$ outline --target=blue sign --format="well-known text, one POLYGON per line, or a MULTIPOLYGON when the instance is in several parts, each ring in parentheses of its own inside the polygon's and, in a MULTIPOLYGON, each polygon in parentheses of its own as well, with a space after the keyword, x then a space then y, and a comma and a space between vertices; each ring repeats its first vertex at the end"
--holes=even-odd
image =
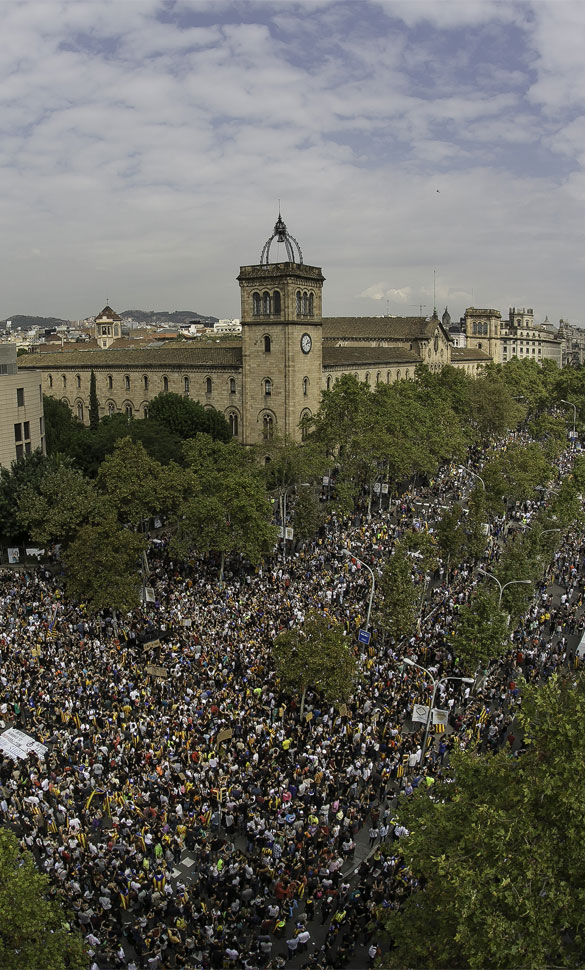
POLYGON ((358 635, 358 642, 362 643, 369 646, 371 635, 369 631, 360 628, 358 635))

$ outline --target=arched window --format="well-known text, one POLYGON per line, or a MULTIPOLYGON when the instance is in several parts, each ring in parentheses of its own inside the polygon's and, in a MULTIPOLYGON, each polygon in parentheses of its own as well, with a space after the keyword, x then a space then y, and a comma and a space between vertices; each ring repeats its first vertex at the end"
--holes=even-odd
POLYGON ((67 379, 66 375, 62 375, 62 383, 63 389, 65 389, 67 385, 67 379))
POLYGON ((53 386, 53 379, 52 375, 49 375, 49 388, 52 388, 53 386))
POLYGON ((230 394, 235 394, 236 392, 236 383, 235 378, 231 377, 229 381, 229 386, 230 394))
POLYGON ((305 290, 305 292, 303 292, 302 303, 302 311, 304 315, 308 315, 308 306, 309 308, 308 299, 308 294, 305 290))
POLYGON ((252 296, 253 311, 253 315, 260 315, 262 310, 260 293, 254 292, 252 296))
POLYGON ((163 393, 167 393, 169 388, 168 377, 164 376, 163 379, 163 393))
POLYGON ((80 422, 83 423, 83 417, 84 419, 83 410, 83 403, 78 401, 77 406, 77 417, 80 422))
POLYGON ((115 410, 115 406, 113 402, 108 402, 107 409, 108 407, 108 415, 111 416, 114 414, 115 410))
POLYGON ((271 351, 271 338, 269 335, 265 335, 264 338, 264 352, 266 353, 270 353, 271 351))
POLYGON ((330 390, 331 386, 331 378, 329 375, 327 378, 326 385, 326 389, 329 390, 330 390))
POLYGON ((144 390, 148 392, 149 386, 149 379, 148 375, 144 375, 143 378, 143 382, 144 390))
POLYGON ((231 431, 233 437, 237 437, 238 433, 238 417, 237 413, 230 413, 228 418, 231 431))
POLYGON ((81 387, 81 379, 80 375, 76 375, 76 385, 78 389, 81 387))
POLYGON ((311 416, 311 412, 306 408, 301 414, 300 420, 301 436, 301 440, 303 441, 307 440, 309 433, 309 424, 311 416))
POLYGON ((265 379, 264 382, 264 392, 265 396, 271 396, 272 392, 272 381, 269 379, 265 379))
POLYGON ((108 383, 108 388, 110 391, 113 387, 113 379, 111 375, 108 375, 107 379, 108 383))
POLYGON ((281 311, 281 296, 280 291, 276 290, 273 293, 273 314, 280 315, 281 311))
POLYGON ((208 376, 206 379, 206 394, 209 394, 208 395, 212 393, 212 379, 208 376))
POLYGON ((130 379, 129 375, 125 375, 124 380, 125 388, 126 390, 130 390, 130 379))
POLYGON ((391 371, 388 371, 387 374, 386 381, 388 385, 391 381, 391 371))
POLYGON ((399 368, 396 373, 396 378, 399 379, 400 379, 401 375, 401 372, 399 368))
POLYGON ((370 383, 370 373, 368 372, 366 372, 365 377, 365 382, 368 386, 370 383))
POLYGON ((297 315, 301 314, 302 307, 301 298, 301 294, 300 290, 296 292, 296 311, 297 315))
POLYGON ((129 419, 133 417, 133 409, 132 405, 128 403, 128 404, 125 405, 125 413, 127 418, 129 419))
POLYGON ((376 384, 380 383, 381 376, 381 372, 377 372, 376 377, 376 384))
POLYGON ((187 375, 185 378, 184 376, 184 394, 189 397, 190 389, 190 379, 187 375))
POLYGON ((264 315, 269 315, 271 310, 271 299, 269 291, 264 291, 263 296, 263 311, 264 315))
POLYGON ((408 381, 409 377, 409 371, 407 368, 405 371, 405 377, 408 381))
POLYGON ((309 297, 309 315, 312 316, 314 315, 314 294, 310 292, 309 297))
POLYGON ((263 438, 267 440, 273 438, 273 417, 269 414, 265 414, 263 417, 263 438))
POLYGON ((147 419, 148 417, 149 408, 148 404, 144 404, 143 408, 144 418, 147 419))
POLYGON ((309 380, 308 377, 304 377, 302 382, 303 388, 303 395, 306 396, 308 395, 309 384, 309 380))

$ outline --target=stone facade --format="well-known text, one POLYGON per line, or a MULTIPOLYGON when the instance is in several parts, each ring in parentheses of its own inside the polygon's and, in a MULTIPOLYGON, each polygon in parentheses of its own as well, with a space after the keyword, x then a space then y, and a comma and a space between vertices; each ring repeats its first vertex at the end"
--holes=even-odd
POLYGON ((21 369, 17 366, 16 345, 7 344, 0 346, 0 466, 10 467, 15 460, 40 449, 45 454, 45 437, 41 373, 31 368, 21 369))
POLYGON ((466 338, 466 346, 486 351, 495 363, 505 363, 515 357, 519 359, 531 359, 539 363, 545 360, 552 360, 560 367, 562 363, 562 335, 547 322, 535 325, 533 309, 510 307, 508 320, 503 319, 499 310, 468 308, 463 319, 463 327, 466 338))
POLYGON ((273 237, 287 244, 287 262, 267 263, 270 240, 263 249, 260 263, 240 267, 242 338, 221 346, 192 345, 180 342, 164 347, 120 347, 113 332, 119 318, 108 306, 96 318, 96 340, 111 341, 107 349, 86 348, 31 355, 22 365, 39 369, 44 393, 64 400, 79 419, 88 424, 91 371, 95 373, 100 416, 121 412, 131 417, 146 417, 150 401, 160 393, 171 392, 190 397, 225 414, 234 436, 245 445, 258 443, 276 432, 301 440, 305 421, 319 409, 322 391, 332 388, 336 379, 348 373, 369 384, 415 378, 417 365, 423 363, 435 372, 450 363, 474 376, 491 358, 482 346, 454 348, 446 328, 437 317, 322 318, 323 275, 321 269, 304 263, 298 247, 279 217, 273 237), (297 246, 296 255, 289 240, 297 246), (110 326, 111 333, 100 332, 110 326))

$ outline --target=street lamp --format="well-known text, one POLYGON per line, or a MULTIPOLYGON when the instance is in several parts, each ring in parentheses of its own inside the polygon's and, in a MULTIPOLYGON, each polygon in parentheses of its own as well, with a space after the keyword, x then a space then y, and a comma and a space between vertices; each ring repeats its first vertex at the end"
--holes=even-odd
POLYGON ((424 766, 425 757, 432 714, 434 707, 437 689, 440 683, 445 681, 452 680, 473 684, 475 678, 454 676, 449 675, 436 679, 429 670, 416 663, 409 658, 403 658, 403 661, 406 665, 414 667, 424 672, 431 680, 433 684, 433 691, 427 718, 421 756, 421 766, 424 766))
MULTIPOLYGON (((281 503, 280 501, 281 509, 280 508, 281 514, 283 533, 283 562, 286 562, 286 532, 287 510, 287 496, 290 490, 298 487, 294 484, 290 484, 281 494, 281 503)), ((304 487, 310 485, 310 483, 307 482, 303 483, 299 483, 299 485, 304 487)))
POLYGON ((480 567, 477 571, 494 580, 497 584, 499 588, 499 595, 498 606, 501 606, 503 591, 509 586, 515 584, 525 584, 532 585, 532 580, 512 580, 502 585, 496 576, 480 567))
POLYGON ((371 568, 364 562, 352 553, 350 549, 344 548, 341 553, 346 556, 349 556, 369 571, 372 581, 371 590, 369 598, 368 608, 366 622, 366 631, 369 629, 370 619, 375 587, 375 577, 371 568))
POLYGON ((478 474, 466 467, 467 466, 459 466, 459 470, 466 473, 479 480, 485 492, 486 490, 485 482, 482 477, 478 474))
POLYGON ((577 409, 575 404, 566 400, 562 399, 561 398, 561 402, 573 408, 573 425, 572 440, 573 448, 576 440, 576 413, 577 409))

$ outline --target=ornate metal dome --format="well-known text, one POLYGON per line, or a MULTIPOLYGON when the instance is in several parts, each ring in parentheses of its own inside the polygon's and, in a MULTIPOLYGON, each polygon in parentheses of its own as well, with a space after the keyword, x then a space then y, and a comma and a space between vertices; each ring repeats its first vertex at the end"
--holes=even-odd
POLYGON ((303 264, 303 257, 300 247, 296 239, 289 234, 279 212, 279 216, 275 225, 273 233, 264 245, 261 255, 260 264, 268 265, 270 261, 270 250, 272 242, 276 239, 277 243, 284 243, 289 262, 303 264))

